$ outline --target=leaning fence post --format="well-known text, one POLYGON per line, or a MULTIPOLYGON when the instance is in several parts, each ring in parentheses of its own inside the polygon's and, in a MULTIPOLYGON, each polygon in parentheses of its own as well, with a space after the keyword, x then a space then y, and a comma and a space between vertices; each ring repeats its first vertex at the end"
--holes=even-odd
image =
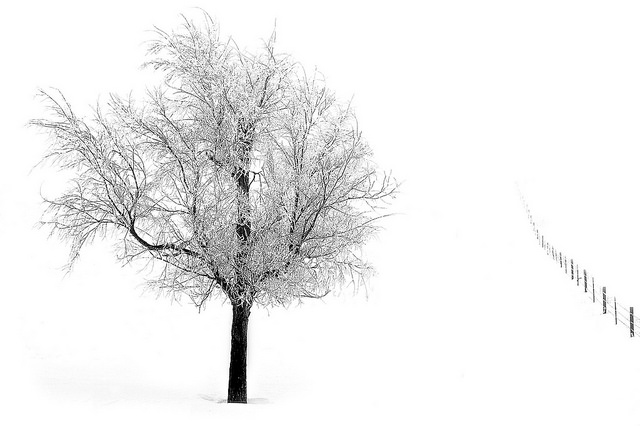
POLYGON ((603 314, 605 314, 607 313, 606 294, 606 286, 601 290, 603 291, 602 295, 603 303, 603 314))
POLYGON ((630 307, 630 324, 629 322, 630 328, 630 337, 634 337, 634 311, 633 307, 630 307))

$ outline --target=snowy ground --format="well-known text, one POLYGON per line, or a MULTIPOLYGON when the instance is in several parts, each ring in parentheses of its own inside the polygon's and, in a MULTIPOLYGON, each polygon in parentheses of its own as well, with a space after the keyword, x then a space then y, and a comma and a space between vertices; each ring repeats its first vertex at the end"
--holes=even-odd
POLYGON ((584 295, 536 244, 515 187, 518 182, 542 231, 561 250, 572 256, 627 306, 640 305, 640 289, 636 265, 640 252, 637 152, 640 82, 638 8, 630 3, 551 1, 518 7, 512 2, 426 2, 423 8, 401 2, 392 9, 326 3, 316 10, 279 2, 255 4, 249 17, 241 5, 211 8, 228 30, 249 40, 269 34, 275 16, 283 48, 307 63, 318 64, 343 97, 356 92, 354 101, 362 126, 384 168, 390 168, 405 183, 395 209, 403 213, 387 221, 387 230, 366 249, 379 274, 372 279, 368 295, 344 293, 288 310, 253 311, 250 325, 249 406, 225 405, 229 344, 230 308, 212 303, 204 313, 143 293, 136 269, 116 266, 106 243, 88 248, 73 273, 65 277, 59 269, 67 259, 63 246, 32 227, 40 215, 39 188, 49 189, 55 177, 43 171, 28 172, 42 154, 42 140, 22 124, 42 112, 32 96, 38 86, 62 87, 73 102, 81 106, 112 90, 124 93, 146 82, 137 69, 145 30, 155 23, 166 25, 181 9, 168 3, 125 3, 89 8, 66 1, 58 5, 14 1, 7 12, 12 22, 0 28, 12 62, 2 70, 7 87, 0 117, 6 125, 0 171, 0 256, 4 269, 0 302, 0 423, 5 424, 249 424, 356 424, 640 425, 640 338, 632 339, 584 295))
POLYGON ((371 250, 380 267, 368 297, 345 295, 287 310, 255 311, 250 321, 249 407, 229 406, 220 402, 225 398, 229 319, 229 307, 211 305, 204 313, 139 294, 135 273, 113 266, 97 271, 99 247, 87 254, 75 272, 66 278, 34 280, 21 298, 8 301, 12 324, 16 324, 11 347, 23 347, 1 365, 15 387, 6 388, 10 411, 30 425, 53 419, 61 424, 111 424, 115 421, 206 424, 224 420, 259 420, 267 424, 327 423, 408 421, 434 424, 627 424, 640 417, 637 401, 640 396, 639 341, 613 325, 539 248, 530 232, 514 186, 487 180, 457 193, 467 202, 485 201, 477 206, 473 220, 462 221, 450 208, 434 209, 420 236, 427 242, 422 246, 403 247, 402 233, 409 230, 412 216, 394 222, 371 250), (407 256, 390 266, 383 259, 399 249, 407 256), (427 273, 417 275, 413 266, 422 262, 427 273))

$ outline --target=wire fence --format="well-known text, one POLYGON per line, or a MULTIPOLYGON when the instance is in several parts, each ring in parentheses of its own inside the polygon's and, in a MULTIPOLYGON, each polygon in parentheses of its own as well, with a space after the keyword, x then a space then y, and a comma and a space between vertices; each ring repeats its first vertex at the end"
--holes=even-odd
POLYGON ((595 277, 589 274, 585 268, 581 270, 578 262, 573 258, 567 256, 566 252, 561 251, 550 243, 549 239, 545 237, 537 226, 524 196, 520 193, 520 197, 526 212, 535 237, 539 245, 546 253, 560 268, 571 281, 575 281, 577 286, 581 289, 583 294, 587 296, 592 301, 594 305, 599 306, 603 315, 610 315, 613 319, 615 325, 620 325, 627 328, 629 333, 630 337, 640 337, 636 335, 636 330, 640 330, 640 320, 634 311, 634 307, 628 307, 620 303, 615 296, 607 292, 606 286, 602 286, 596 285, 595 277))

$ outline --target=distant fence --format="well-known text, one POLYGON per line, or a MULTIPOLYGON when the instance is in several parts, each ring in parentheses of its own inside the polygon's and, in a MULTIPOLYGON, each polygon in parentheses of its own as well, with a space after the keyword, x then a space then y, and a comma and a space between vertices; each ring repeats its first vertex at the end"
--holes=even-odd
POLYGON ((584 269, 580 270, 580 266, 576 260, 554 246, 539 230, 524 197, 520 193, 520 197, 526 212, 534 234, 540 246, 545 250, 547 255, 555 261, 571 281, 575 281, 577 286, 580 290, 584 289, 584 293, 589 297, 596 306, 601 307, 603 315, 612 315, 615 325, 619 324, 625 327, 629 330, 630 337, 635 337, 635 329, 640 326, 638 319, 634 314, 634 308, 622 305, 617 299, 607 292, 606 286, 601 287, 595 283, 595 278, 584 269))

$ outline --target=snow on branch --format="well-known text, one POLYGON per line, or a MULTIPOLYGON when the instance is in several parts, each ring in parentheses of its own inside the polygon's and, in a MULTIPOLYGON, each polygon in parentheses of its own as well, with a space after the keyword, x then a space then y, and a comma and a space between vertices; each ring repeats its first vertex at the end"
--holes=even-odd
POLYGON ((199 309, 213 296, 224 296, 235 304, 287 305, 296 299, 323 297, 342 282, 362 282, 372 268, 360 255, 361 248, 376 231, 399 187, 391 175, 378 169, 350 104, 340 103, 317 71, 311 73, 275 49, 275 35, 257 53, 242 52, 232 40, 221 41, 217 25, 207 15, 201 25, 185 18, 183 25, 171 33, 156 28, 156 39, 149 43, 147 65, 164 74, 164 83, 138 100, 112 95, 107 103, 95 108, 90 118, 78 117, 60 91, 39 92, 51 116, 31 123, 49 132, 51 144, 44 160, 75 175, 66 191, 54 198, 45 198, 48 207, 41 223, 61 238, 71 242, 70 265, 75 261, 84 245, 112 230, 120 236, 121 258, 125 263, 144 256, 164 266, 149 285, 176 298, 185 293, 199 309))

